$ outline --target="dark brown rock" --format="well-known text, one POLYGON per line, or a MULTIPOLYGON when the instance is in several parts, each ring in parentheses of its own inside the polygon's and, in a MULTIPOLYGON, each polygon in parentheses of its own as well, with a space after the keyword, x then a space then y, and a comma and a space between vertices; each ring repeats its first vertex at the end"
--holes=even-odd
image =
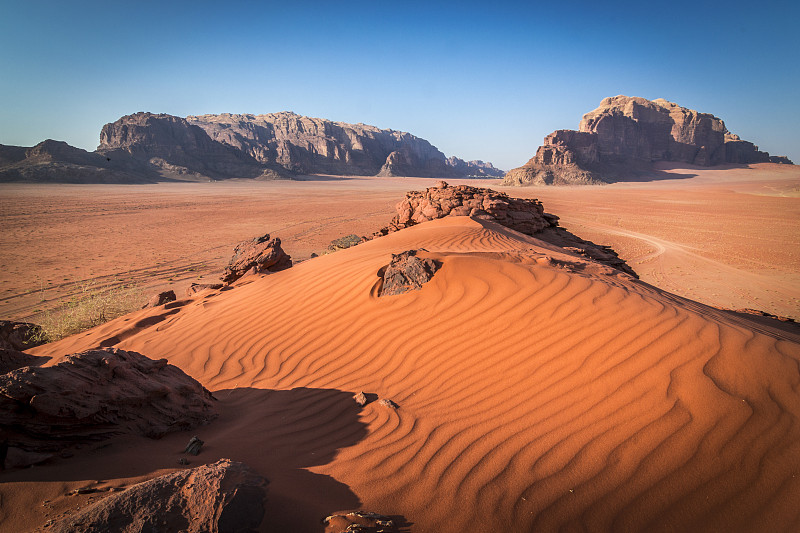
POLYGON ((43 344, 41 327, 32 323, 0 320, 0 349, 14 350, 23 351, 29 348, 43 344))
POLYGON ((127 533, 180 531, 187 533, 250 533, 259 529, 264 519, 267 480, 242 463, 223 458, 215 463, 171 473, 134 485, 123 492, 112 494, 55 523, 47 530, 56 533, 98 533, 112 531, 127 533))
POLYGON ((287 269, 292 266, 291 257, 285 253, 281 247, 281 242, 279 238, 270 238, 269 233, 261 237, 239 243, 234 249, 234 253, 221 278, 224 283, 231 283, 248 273, 252 269, 255 273, 275 272, 287 269))
POLYGON ((170 431, 187 430, 211 420, 218 415, 212 394, 182 371, 165 360, 152 360, 140 354, 116 349, 100 349, 67 356, 63 362, 49 367, 25 367, 0 375, 0 430, 6 434, 13 445, 32 451, 56 451, 71 443, 104 439, 114 435, 130 433, 157 438, 170 431))
POLYGON ((522 167, 512 170, 506 175, 503 183, 507 185, 546 184, 585 184, 624 180, 652 173, 652 163, 658 161, 675 161, 701 166, 710 166, 725 163, 752 163, 769 162, 771 156, 754 145, 728 132, 722 120, 710 114, 696 112, 660 98, 652 101, 637 97, 617 96, 604 99, 598 108, 584 115, 578 131, 559 130, 547 136, 534 157, 522 167))
POLYGON ((441 265, 432 259, 416 257, 417 250, 410 250, 397 254, 393 254, 391 262, 382 272, 383 281, 380 293, 381 297, 401 294, 413 290, 418 290, 431 279, 441 265))
POLYGON ((196 436, 193 436, 185 448, 184 453, 196 456, 199 454, 204 444, 204 442, 196 436))
POLYGON ((340 250, 349 248, 358 244, 362 241, 360 236, 354 234, 350 234, 340 238, 333 240, 328 247, 328 252, 334 252, 340 250))
POLYGON ((196 294, 202 291, 209 289, 213 290, 217 290, 223 287, 223 284, 219 283, 209 284, 205 284, 191 283, 190 287, 187 288, 186 293, 186 297, 192 297, 196 294))
POLYGON ((177 299, 175 294, 173 290, 168 290, 155 295, 148 301, 144 308, 155 307, 174 301, 177 299))
POLYGON ((39 357, 27 354, 21 351, 5 349, 0 349, 0 375, 7 373, 14 370, 28 366, 38 366, 49 359, 46 357, 39 357))

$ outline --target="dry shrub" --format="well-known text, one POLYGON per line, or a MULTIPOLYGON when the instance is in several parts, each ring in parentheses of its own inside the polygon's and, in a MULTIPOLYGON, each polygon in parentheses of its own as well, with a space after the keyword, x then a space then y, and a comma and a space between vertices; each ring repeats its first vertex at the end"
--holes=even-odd
POLYGON ((79 292, 52 309, 45 312, 39 321, 41 327, 40 340, 46 342, 52 342, 86 330, 138 309, 142 307, 145 298, 143 289, 135 285, 127 284, 99 287, 91 282, 82 286, 79 292))

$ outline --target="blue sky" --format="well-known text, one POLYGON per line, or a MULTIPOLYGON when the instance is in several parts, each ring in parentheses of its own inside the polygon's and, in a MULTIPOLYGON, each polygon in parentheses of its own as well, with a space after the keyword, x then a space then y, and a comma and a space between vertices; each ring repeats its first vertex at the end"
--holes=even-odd
POLYGON ((0 0, 0 143, 30 146, 50 137, 90 150, 97 147, 101 126, 137 110, 183 115, 210 113, 264 113, 288 110, 305 115, 408 131, 430 141, 447 155, 486 160, 505 170, 524 164, 535 152, 545 135, 556 129, 576 129, 582 114, 595 108, 604 97, 620 94, 665 99, 724 119, 728 129, 775 155, 787 155, 800 164, 800 2, 699 2, 488 2, 291 2, 121 1, 85 2, 0 0))

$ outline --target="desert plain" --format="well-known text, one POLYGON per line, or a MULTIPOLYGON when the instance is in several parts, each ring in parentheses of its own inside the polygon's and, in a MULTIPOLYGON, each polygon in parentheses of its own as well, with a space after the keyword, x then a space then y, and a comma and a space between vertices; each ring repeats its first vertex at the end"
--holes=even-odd
POLYGON ((320 257, 331 240, 348 234, 367 235, 387 223, 405 192, 434 186, 433 179, 311 176, 298 181, 186 183, 143 185, 0 185, 2 286, 0 316, 26 320, 90 283, 135 282, 149 294, 174 287, 178 303, 137 311, 83 333, 28 351, 56 365, 68 354, 103 346, 133 351, 174 364, 214 393, 221 415, 210 424, 156 439, 128 435, 83 447, 39 466, 2 472, 0 531, 46 530, 50 522, 81 510, 106 492, 67 495, 80 488, 122 488, 176 469, 185 443, 195 433, 207 443, 190 467, 224 458, 245 462, 269 480, 263 531, 323 531, 322 518, 339 511, 366 509, 389 516, 404 531, 795 531, 800 529, 800 333, 794 323, 725 310, 749 308, 800 319, 800 171, 792 165, 759 164, 728 168, 661 167, 658 180, 579 187, 499 187, 498 180, 451 181, 501 190, 512 196, 538 198, 575 235, 614 248, 642 280, 574 256, 492 222, 468 217, 445 217, 320 257), (227 291, 209 291, 183 299, 189 283, 216 281, 237 242, 267 233, 278 237, 297 264, 287 271, 245 278, 227 291), (377 275, 395 252, 421 248, 443 266, 421 290, 384 298, 376 296, 377 275), (352 402, 358 391, 393 401, 398 408, 352 402))

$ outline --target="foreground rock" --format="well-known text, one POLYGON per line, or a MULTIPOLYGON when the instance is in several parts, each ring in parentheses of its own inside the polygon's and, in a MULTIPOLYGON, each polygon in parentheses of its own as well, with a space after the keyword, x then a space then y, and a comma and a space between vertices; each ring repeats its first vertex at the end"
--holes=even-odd
POLYGON ((599 245, 580 238, 558 226, 558 217, 545 212, 541 202, 535 199, 510 198, 507 194, 488 189, 461 185, 453 187, 442 181, 435 186, 422 191, 411 191, 406 194, 406 199, 396 205, 397 214, 387 226, 364 240, 377 238, 423 222, 448 216, 471 216, 492 221, 524 234, 532 236, 563 248, 566 252, 585 257, 617 269, 635 277, 639 277, 610 247, 599 245))
POLYGON ((273 272, 287 269, 292 266, 291 257, 282 250, 280 238, 270 238, 270 234, 266 234, 248 241, 243 241, 234 248, 234 254, 225 270, 221 278, 224 283, 231 283, 251 271, 256 273, 273 272))
POLYGON ((652 163, 658 161, 671 161, 703 166, 711 166, 726 163, 740 164, 770 162, 791 164, 787 157, 771 156, 754 145, 729 132, 721 119, 710 114, 696 112, 660 98, 652 101, 637 97, 617 96, 604 99, 598 108, 584 115, 578 130, 559 130, 548 135, 534 157, 522 167, 509 171, 504 180, 504 185, 547 184, 591 184, 632 179, 652 171, 652 163))
POLYGON ((15 350, 22 351, 35 346, 42 344, 41 335, 41 327, 35 324, 31 323, 0 320, 0 349, 15 350))
POLYGON ((380 297, 402 294, 409 291, 421 289, 422 285, 430 281, 441 265, 433 259, 417 257, 417 250, 410 250, 397 254, 393 254, 391 262, 383 272, 383 279, 380 297))
POLYGON ((167 363, 166 359, 152 360, 138 353, 114 349, 98 349, 68 356, 63 362, 49 367, 23 367, 0 375, 0 430, 12 446, 31 451, 57 451, 73 443, 105 439, 114 435, 131 433, 156 438, 172 431, 186 430, 208 422, 218 415, 212 394, 177 367, 167 363))
POLYGON ((333 515, 326 517, 323 521, 325 528, 325 533, 342 533, 346 532, 357 533, 388 533, 398 531, 392 519, 374 512, 362 511, 349 512, 351 513, 333 515))
POLYGON ((557 225, 558 217, 545 213, 541 203, 535 199, 526 199, 510 198, 507 194, 484 188, 478 188, 466 185, 450 186, 444 181, 423 191, 411 191, 406 194, 406 199, 396 205, 397 214, 388 226, 375 233, 374 237, 384 235, 427 221, 451 215, 458 216, 472 216, 490 219, 517 231, 531 235, 547 227, 557 225))
POLYGON ((257 530, 264 520, 267 480, 242 463, 223 458, 215 463, 164 475, 133 486, 121 493, 115 493, 54 524, 48 531, 60 533, 98 533, 112 531, 124 533, 157 532, 215 533, 249 533, 257 530))

